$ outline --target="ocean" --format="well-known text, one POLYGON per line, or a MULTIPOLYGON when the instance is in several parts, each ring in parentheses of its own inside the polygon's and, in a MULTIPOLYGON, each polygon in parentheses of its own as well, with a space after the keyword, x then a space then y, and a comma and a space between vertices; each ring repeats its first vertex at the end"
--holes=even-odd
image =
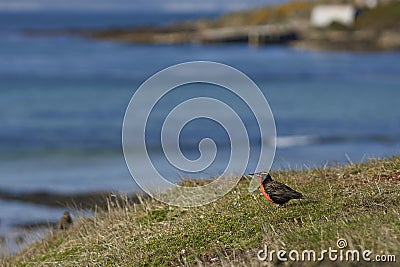
MULTIPOLYGON (((280 46, 251 47, 244 44, 210 45, 139 45, 95 40, 63 35, 32 35, 26 30, 39 29, 104 28, 162 24, 201 17, 214 17, 218 13, 163 13, 155 14, 60 12, 26 12, 1 12, 0 18, 0 190, 19 193, 45 191, 56 193, 91 192, 100 190, 130 192, 140 190, 131 177, 124 160, 121 142, 122 125, 126 108, 133 94, 145 80, 162 69, 178 63, 197 60, 208 60, 227 64, 245 73, 257 84, 268 101, 275 119, 277 134, 277 149, 272 169, 301 169, 327 165, 365 161, 371 158, 387 157, 400 154, 400 75, 400 52, 336 52, 306 51, 280 46)), ((15 233, 13 225, 38 221, 55 221, 62 215, 63 209, 0 199, 0 236, 9 236, 15 233)), ((219 145, 219 153, 229 155, 229 142, 225 133, 218 126, 205 122, 187 131, 181 147, 188 159, 199 157, 198 143, 201 138, 212 136, 219 145)), ((201 89, 201 95, 213 94, 214 88, 203 88, 199 86, 171 97, 175 103, 201 89)), ((161 113, 170 108, 168 103, 160 103, 153 120, 154 125, 160 125, 164 117, 161 113)), ((199 177, 208 178, 222 173, 223 163, 198 174, 199 177)), ((151 134, 149 147, 156 147, 151 151, 155 157, 160 156, 158 133, 151 134)))

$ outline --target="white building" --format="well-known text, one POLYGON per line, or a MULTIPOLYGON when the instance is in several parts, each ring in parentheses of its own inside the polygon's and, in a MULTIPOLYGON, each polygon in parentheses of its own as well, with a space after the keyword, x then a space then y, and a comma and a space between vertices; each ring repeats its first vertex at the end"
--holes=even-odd
POLYGON ((354 22, 356 14, 356 8, 352 5, 318 5, 313 8, 311 15, 311 24, 316 27, 324 27, 329 26, 332 22, 336 22, 340 23, 344 25, 351 26, 354 22))

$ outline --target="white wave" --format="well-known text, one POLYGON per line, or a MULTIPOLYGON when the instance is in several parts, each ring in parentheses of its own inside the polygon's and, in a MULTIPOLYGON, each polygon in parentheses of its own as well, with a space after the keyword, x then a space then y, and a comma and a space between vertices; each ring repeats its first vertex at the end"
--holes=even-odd
POLYGON ((278 148, 284 148, 296 146, 303 146, 315 143, 318 141, 318 137, 309 135, 295 135, 293 136, 283 136, 277 137, 276 142, 277 149, 278 148))

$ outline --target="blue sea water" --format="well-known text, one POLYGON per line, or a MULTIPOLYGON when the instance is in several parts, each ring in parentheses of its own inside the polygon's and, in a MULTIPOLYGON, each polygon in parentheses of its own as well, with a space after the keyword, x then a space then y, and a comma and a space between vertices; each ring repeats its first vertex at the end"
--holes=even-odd
MULTIPOLYGON (((102 28, 150 24, 156 25, 205 15, 212 17, 216 14, 141 14, 83 13, 63 14, 18 12, 0 14, 0 190, 20 192, 44 190, 67 193, 81 191, 111 190, 130 191, 138 190, 125 165, 121 144, 121 130, 125 110, 134 92, 147 78, 166 67, 179 63, 196 60, 210 60, 230 65, 242 71, 255 81, 269 102, 274 115, 278 134, 276 154, 272 169, 293 168, 306 168, 325 164, 357 162, 373 157, 384 157, 400 154, 400 75, 400 52, 355 53, 351 52, 310 52, 280 46, 250 47, 244 44, 216 45, 136 45, 86 39, 74 36, 26 34, 23 30, 49 28, 102 28)), ((0 234, 8 229, 10 224, 24 222, 15 212, 35 211, 38 216, 52 221, 58 218, 62 211, 38 206, 32 210, 32 204, 7 201, 0 201, 0 234)), ((219 130, 218 126, 205 123, 186 132, 182 149, 190 159, 198 157, 198 141, 211 132, 220 145, 221 153, 229 152, 225 132, 219 130)), ((217 165, 199 176, 206 177, 220 173, 223 166, 217 165)), ((183 97, 190 97, 190 89, 187 93, 171 96, 176 101, 183 97)), ((160 152, 157 148, 157 138, 153 138, 155 158, 160 152)), ((212 94, 214 89, 202 89, 202 95, 212 94)), ((169 109, 165 103, 156 112, 164 112, 169 109)), ((154 123, 158 126, 161 122, 156 114, 154 123)))

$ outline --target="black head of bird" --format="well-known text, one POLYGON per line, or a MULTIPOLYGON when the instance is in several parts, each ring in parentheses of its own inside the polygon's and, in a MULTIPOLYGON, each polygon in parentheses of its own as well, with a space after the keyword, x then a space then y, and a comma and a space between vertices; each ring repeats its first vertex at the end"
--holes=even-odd
POLYGON ((268 172, 261 172, 256 174, 258 177, 261 183, 268 183, 273 181, 273 180, 271 176, 268 172))

